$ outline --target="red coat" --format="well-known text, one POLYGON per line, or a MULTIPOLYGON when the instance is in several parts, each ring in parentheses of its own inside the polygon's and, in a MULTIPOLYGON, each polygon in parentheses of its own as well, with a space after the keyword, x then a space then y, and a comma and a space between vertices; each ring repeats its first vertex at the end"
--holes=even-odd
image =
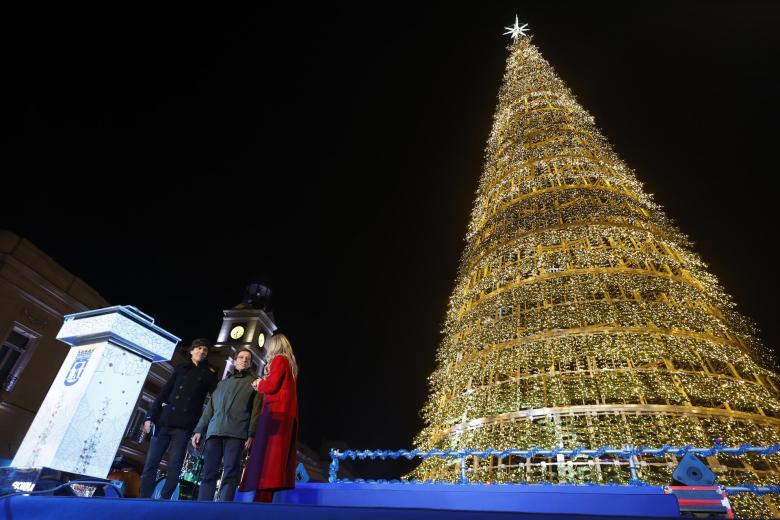
POLYGON ((264 395, 262 407, 249 457, 240 487, 241 491, 260 490, 277 490, 294 488, 295 482, 298 418, 296 382, 293 376, 290 363, 287 357, 279 355, 272 358, 268 376, 258 384, 258 392, 264 395))

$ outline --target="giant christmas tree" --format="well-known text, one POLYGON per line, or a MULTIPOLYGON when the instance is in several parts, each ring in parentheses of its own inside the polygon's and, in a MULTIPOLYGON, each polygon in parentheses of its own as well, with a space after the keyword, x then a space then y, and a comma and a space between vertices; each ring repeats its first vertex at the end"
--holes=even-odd
MULTIPOLYGON (((506 70, 455 288, 451 296, 436 371, 430 376, 431 394, 423 412, 427 426, 416 439, 419 448, 564 448, 633 445, 711 446, 718 438, 724 445, 768 444, 780 441, 780 379, 748 320, 737 313, 731 300, 686 239, 645 192, 632 171, 617 157, 586 112, 517 24, 506 70)), ((471 480, 500 481, 627 481, 625 468, 604 464, 528 464, 510 461, 468 461, 471 480)), ((723 456, 708 460, 725 480, 757 482, 772 478, 775 462, 725 460, 723 456)), ((455 480, 459 471, 457 464, 430 460, 418 468, 417 477, 455 480)), ((642 467, 644 480, 668 483, 674 461, 656 461, 642 467)))

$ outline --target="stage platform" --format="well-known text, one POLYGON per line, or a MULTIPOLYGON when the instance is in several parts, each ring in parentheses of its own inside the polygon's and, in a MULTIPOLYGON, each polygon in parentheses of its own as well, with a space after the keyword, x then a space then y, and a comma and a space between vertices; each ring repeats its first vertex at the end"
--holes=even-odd
POLYGON ((305 483, 293 490, 277 494, 274 504, 234 503, 209 503, 136 499, 18 496, 0 499, 0 520, 61 520, 65 518, 82 518, 90 520, 167 520, 179 518, 211 520, 245 518, 257 515, 277 519, 345 519, 397 520, 428 519, 483 519, 487 520, 524 519, 528 520, 628 518, 680 518, 676 497, 664 494, 661 487, 646 486, 464 485, 350 484, 325 484, 305 483))
POLYGON ((310 505, 435 509, 569 515, 592 515, 621 517, 636 516, 666 518, 679 516, 679 509, 675 497, 664 494, 663 488, 655 486, 605 486, 541 485, 423 484, 417 485, 403 484, 337 483, 326 484, 302 483, 293 490, 277 494, 275 503, 310 505))

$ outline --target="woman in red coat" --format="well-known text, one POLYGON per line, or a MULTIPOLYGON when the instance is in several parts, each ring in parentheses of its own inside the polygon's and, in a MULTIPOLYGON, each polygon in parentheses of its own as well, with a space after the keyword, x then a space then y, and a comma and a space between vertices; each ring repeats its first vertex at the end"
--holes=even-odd
POLYGON ((296 466, 298 415, 296 384, 298 368, 289 340, 281 333, 270 338, 266 347, 268 363, 265 368, 263 377, 254 381, 251 385, 264 397, 254 439, 240 488, 243 491, 257 490, 254 501, 271 502, 274 491, 294 488, 296 466))

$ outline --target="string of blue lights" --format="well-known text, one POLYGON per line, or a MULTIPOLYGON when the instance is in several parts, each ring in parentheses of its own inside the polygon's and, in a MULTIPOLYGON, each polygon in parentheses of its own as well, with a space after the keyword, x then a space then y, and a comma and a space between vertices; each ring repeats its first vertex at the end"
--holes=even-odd
MULTIPOLYGON (((709 448, 701 448, 688 445, 678 447, 667 445, 657 448, 642 446, 628 446, 619 449, 608 446, 592 449, 581 447, 570 449, 557 448, 551 449, 532 448, 524 450, 518 449, 507 449, 503 450, 491 449, 443 450, 350 450, 340 451, 334 449, 330 451, 331 461, 329 472, 329 483, 417 484, 453 483, 448 481, 392 479, 392 480, 339 479, 337 475, 340 460, 396 460, 400 458, 410 459, 449 458, 463 461, 469 457, 485 458, 494 457, 499 459, 514 456, 526 459, 538 458, 555 458, 562 456, 571 459, 579 457, 596 458, 611 456, 632 461, 634 457, 642 456, 659 458, 669 454, 679 457, 691 453, 704 457, 713 456, 720 453, 736 456, 742 456, 748 453, 766 457, 780 452, 780 443, 765 447, 743 444, 737 447, 730 447, 717 444, 709 448)), ((737 486, 729 486, 724 488, 729 495, 751 493, 761 496, 769 493, 780 494, 780 486, 773 485, 759 486, 748 483, 744 483, 737 486)), ((632 470, 632 477, 629 481, 629 485, 642 486, 651 485, 637 477, 632 470)), ((463 485, 471 484, 464 469, 459 483, 463 485)), ((526 482, 508 482, 493 485, 531 485, 526 482)), ((614 486, 622 484, 610 483, 587 483, 584 485, 599 485, 614 486)), ((532 485, 552 485, 549 481, 532 485)), ((629 462, 629 468, 634 469, 633 465, 629 462)))

